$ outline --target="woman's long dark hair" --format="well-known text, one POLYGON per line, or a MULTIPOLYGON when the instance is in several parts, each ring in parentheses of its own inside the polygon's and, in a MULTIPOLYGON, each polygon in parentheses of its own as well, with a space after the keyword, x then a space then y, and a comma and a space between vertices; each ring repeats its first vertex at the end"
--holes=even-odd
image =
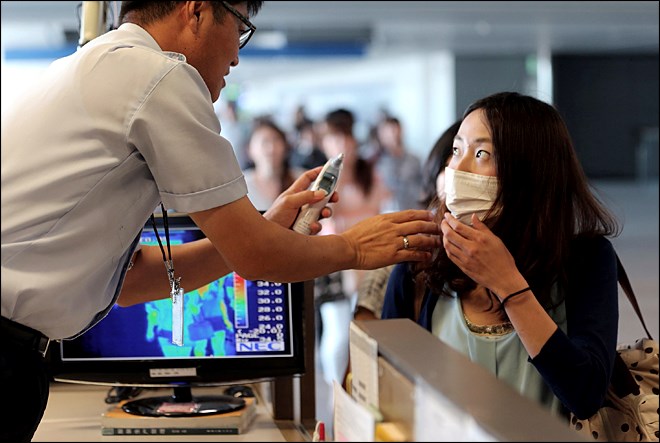
MULTIPOLYGON (((554 281, 566 282, 566 274, 563 267, 567 262, 572 241, 577 237, 614 236, 619 234, 618 222, 591 191, 586 177, 577 157, 565 122, 554 107, 535 98, 512 92, 502 92, 480 99, 468 107, 462 118, 477 110, 483 110, 495 150, 494 156, 499 184, 496 200, 493 207, 501 209, 496 217, 486 218, 485 223, 505 244, 515 260, 519 270, 531 286, 542 305, 550 306, 549 291, 554 281)), ((427 285, 441 294, 444 282, 459 293, 476 288, 476 284, 448 259, 443 247, 433 264, 423 271, 427 285)), ((445 214, 446 208, 442 202, 438 214, 445 214)))

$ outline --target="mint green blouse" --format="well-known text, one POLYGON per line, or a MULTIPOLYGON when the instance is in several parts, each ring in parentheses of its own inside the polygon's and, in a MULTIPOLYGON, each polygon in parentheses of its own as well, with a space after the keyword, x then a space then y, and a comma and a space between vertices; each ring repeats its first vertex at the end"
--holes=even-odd
MULTIPOLYGON (((469 330, 464 317, 462 306, 458 297, 439 297, 432 315, 432 334, 440 339, 453 348, 467 356, 474 362, 482 366, 522 395, 539 402, 546 407, 555 415, 560 416, 561 403, 529 360, 529 356, 520 339, 515 331, 502 335, 495 335, 489 336, 476 334, 469 330)), ((566 320, 565 305, 562 301, 554 310, 549 311, 550 315, 562 331, 566 332, 566 320)), ((552 290, 552 299, 556 300, 558 296, 558 288, 555 283, 552 290)))

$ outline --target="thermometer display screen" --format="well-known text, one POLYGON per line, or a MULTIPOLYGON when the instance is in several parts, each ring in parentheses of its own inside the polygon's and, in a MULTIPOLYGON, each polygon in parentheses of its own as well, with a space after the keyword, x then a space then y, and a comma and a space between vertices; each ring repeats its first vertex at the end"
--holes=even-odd
POLYGON ((325 173, 327 174, 324 174, 319 184, 319 189, 325 190, 328 195, 332 192, 332 188, 336 180, 336 176, 331 174, 325 173))

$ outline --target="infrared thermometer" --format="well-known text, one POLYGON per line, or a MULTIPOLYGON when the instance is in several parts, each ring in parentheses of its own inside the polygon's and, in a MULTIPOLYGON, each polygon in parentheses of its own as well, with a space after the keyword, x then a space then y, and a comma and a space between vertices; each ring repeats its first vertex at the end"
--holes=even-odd
POLYGON ((307 204, 302 207, 300 213, 293 226, 293 230, 299 233, 306 234, 310 234, 311 230, 311 224, 318 220, 321 212, 332 196, 336 188, 338 180, 343 164, 344 154, 341 153, 326 162, 319 175, 309 189, 313 191, 322 190, 326 191, 326 196, 322 200, 312 204, 307 204))

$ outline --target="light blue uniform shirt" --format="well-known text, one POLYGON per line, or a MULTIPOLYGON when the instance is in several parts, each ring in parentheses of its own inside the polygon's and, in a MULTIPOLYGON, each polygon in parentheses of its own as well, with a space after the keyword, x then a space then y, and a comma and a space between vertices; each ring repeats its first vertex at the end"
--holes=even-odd
POLYGON ((53 339, 71 337, 90 327, 105 315, 116 299, 128 263, 142 228, 160 201, 169 209, 185 212, 197 212, 230 203, 246 195, 247 188, 230 143, 220 135, 220 124, 214 112, 211 95, 197 70, 185 62, 184 55, 163 52, 150 34, 136 24, 123 24, 120 28, 94 39, 72 55, 54 62, 20 102, 2 116, 2 316, 36 329, 53 339))

